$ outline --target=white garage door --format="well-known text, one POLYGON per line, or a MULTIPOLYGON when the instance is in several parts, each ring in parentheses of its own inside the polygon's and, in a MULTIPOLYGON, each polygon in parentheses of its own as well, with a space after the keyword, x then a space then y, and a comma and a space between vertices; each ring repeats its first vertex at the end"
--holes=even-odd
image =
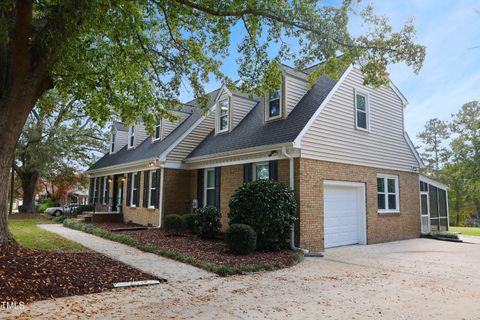
POLYGON ((364 199, 364 184, 355 184, 351 186, 346 183, 325 182, 324 193, 324 230, 325 248, 364 243, 364 209, 365 208, 364 199))

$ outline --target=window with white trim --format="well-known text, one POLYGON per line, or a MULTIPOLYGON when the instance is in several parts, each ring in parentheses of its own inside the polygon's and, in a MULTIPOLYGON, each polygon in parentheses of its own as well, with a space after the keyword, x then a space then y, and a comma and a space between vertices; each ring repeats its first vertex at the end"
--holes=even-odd
POLYGON ((218 117, 217 119, 218 123, 218 128, 217 132, 223 132, 228 131, 229 127, 230 100, 231 99, 227 98, 218 102, 218 107, 217 111, 218 117))
POLYGON ((115 146, 116 134, 117 133, 113 132, 111 137, 111 141, 110 152, 113 153, 115 152, 115 146))
POLYGON ((378 212, 380 213, 399 212, 399 187, 398 176, 392 175, 388 175, 378 174, 377 177, 377 196, 378 212))
POLYGON ((267 181, 270 177, 269 176, 269 171, 270 171, 268 162, 264 162, 262 163, 257 163, 253 164, 253 168, 252 173, 253 174, 252 179, 254 180, 267 179, 267 181))
POLYGON ((103 178, 103 183, 104 181, 103 188, 103 204, 106 205, 108 201, 108 191, 109 193, 108 186, 108 176, 107 176, 103 178))
POLYGON ((94 180, 93 196, 93 200, 95 204, 96 203, 98 198, 98 194, 97 183, 98 177, 95 177, 94 180))
POLYGON ((132 148, 134 146, 135 132, 135 126, 133 125, 129 127, 129 131, 128 144, 128 148, 132 148))
POLYGON ((265 110, 266 116, 265 118, 267 121, 279 118, 282 116, 282 105, 281 100, 282 92, 281 87, 280 87, 265 95, 265 101, 266 99, 265 104, 266 109, 265 110))
POLYGON ((356 128, 359 129, 365 130, 369 130, 369 115, 368 96, 366 93, 362 93, 358 91, 355 91, 355 114, 356 128))
POLYGON ((148 207, 150 208, 154 208, 156 204, 157 198, 157 171, 155 170, 151 170, 150 173, 149 177, 150 181, 148 207))
POLYGON ((215 169, 206 169, 205 172, 205 177, 204 182, 205 180, 204 193, 204 205, 207 206, 215 206, 215 169))
POLYGON ((136 202, 139 197, 137 196, 139 191, 137 188, 137 179, 139 179, 139 177, 138 173, 132 173, 132 178, 130 182, 131 184, 130 205, 131 207, 135 207, 137 206, 136 202))
POLYGON ((161 136, 161 123, 162 125, 161 119, 157 119, 155 127, 154 138, 153 140, 159 140, 161 136))

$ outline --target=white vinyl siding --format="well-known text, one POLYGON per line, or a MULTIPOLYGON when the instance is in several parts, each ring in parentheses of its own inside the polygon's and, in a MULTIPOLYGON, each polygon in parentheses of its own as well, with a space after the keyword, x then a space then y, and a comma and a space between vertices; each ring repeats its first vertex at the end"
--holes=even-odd
POLYGON ((309 85, 307 81, 303 79, 299 79, 290 75, 285 75, 284 79, 285 83, 285 87, 286 97, 285 96, 287 115, 291 112, 298 103, 307 92, 309 87, 309 85))
POLYGON ((179 118, 176 120, 172 121, 165 119, 163 119, 162 123, 163 131, 162 140, 166 137, 176 128, 187 118, 188 114, 183 112, 174 112, 174 114, 179 118))
POLYGON ((148 133, 147 133, 145 125, 142 123, 140 123, 135 125, 135 147, 136 147, 142 143, 143 141, 149 137, 148 133))
POLYGON ((363 86, 363 79, 361 73, 357 69, 353 68, 325 107, 320 113, 303 137, 301 144, 301 157, 336 162, 349 163, 374 167, 388 168, 411 171, 413 167, 420 167, 404 136, 403 113, 403 103, 391 87, 382 87, 377 90, 370 87, 363 86), (355 88, 359 88, 368 93, 370 112, 370 131, 366 132, 355 129, 355 119, 354 98, 355 88))
POLYGON ((251 100, 240 96, 234 95, 231 98, 231 108, 232 108, 231 112, 232 116, 231 125, 231 130, 233 130, 243 119, 252 109, 259 101, 251 100))
POLYGON ((119 151, 121 149, 127 144, 128 136, 128 132, 126 131, 121 131, 117 130, 116 133, 116 148, 115 152, 119 151))

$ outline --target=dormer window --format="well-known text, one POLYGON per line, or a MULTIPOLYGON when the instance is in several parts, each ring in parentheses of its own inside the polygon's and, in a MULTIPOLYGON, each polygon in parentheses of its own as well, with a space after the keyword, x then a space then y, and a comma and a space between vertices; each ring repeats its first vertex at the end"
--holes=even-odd
POLYGON ((113 132, 111 138, 110 153, 114 153, 115 151, 115 146, 116 134, 117 133, 113 132))
POLYGON ((228 98, 221 100, 218 102, 217 115, 218 115, 217 122, 218 127, 217 130, 218 133, 228 131, 229 129, 229 118, 230 100, 231 99, 228 98))
POLYGON ((265 121, 277 119, 282 117, 282 91, 280 87, 267 94, 265 100, 265 116, 266 114, 265 121))
POLYGON ((153 140, 159 140, 161 137, 161 121, 162 120, 158 119, 157 120, 155 127, 154 137, 153 140))
POLYGON ((128 145, 128 148, 132 148, 134 146, 135 132, 135 126, 133 125, 129 127, 128 145))

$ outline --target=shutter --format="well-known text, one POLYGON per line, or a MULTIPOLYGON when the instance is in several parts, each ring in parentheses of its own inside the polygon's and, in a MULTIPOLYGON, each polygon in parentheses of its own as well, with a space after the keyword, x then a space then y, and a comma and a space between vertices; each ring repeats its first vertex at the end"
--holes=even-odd
POLYGON ((197 172, 197 196, 198 208, 199 208, 203 207, 203 203, 204 185, 204 169, 198 169, 197 172))
POLYGON ((89 196, 88 200, 90 205, 94 204, 93 203, 93 196, 94 182, 94 178, 90 178, 89 181, 89 196))
POLYGON ((271 160, 273 161, 269 161, 269 179, 277 181, 278 179, 278 160, 271 160))
POLYGON ((99 193, 99 189, 100 179, 98 178, 96 178, 96 194, 94 194, 94 202, 97 203, 98 203, 99 193))
POLYGON ((101 177, 100 180, 100 186, 99 203, 103 204, 104 192, 104 183, 105 177, 101 177))
POLYGON ((131 183, 132 177, 132 173, 128 173, 127 182, 127 195, 126 204, 127 206, 131 206, 131 194, 132 190, 131 186, 133 184, 131 183))
POLYGON ((244 170, 243 175, 243 183, 248 182, 252 180, 252 163, 245 163, 243 167, 244 170))
POLYGON ((149 190, 149 171, 144 171, 143 190, 143 206, 144 208, 148 208, 149 190))
POLYGON ((155 208, 159 208, 159 201, 160 195, 161 173, 161 169, 157 169, 156 172, 156 191, 154 200, 155 208))
POLYGON ((141 171, 137 172, 135 184, 137 192, 136 195, 135 200, 135 204, 138 208, 139 204, 140 192, 140 183, 141 171))
POLYGON ((215 170, 215 207, 220 210, 220 203, 221 185, 221 167, 216 167, 215 170))

